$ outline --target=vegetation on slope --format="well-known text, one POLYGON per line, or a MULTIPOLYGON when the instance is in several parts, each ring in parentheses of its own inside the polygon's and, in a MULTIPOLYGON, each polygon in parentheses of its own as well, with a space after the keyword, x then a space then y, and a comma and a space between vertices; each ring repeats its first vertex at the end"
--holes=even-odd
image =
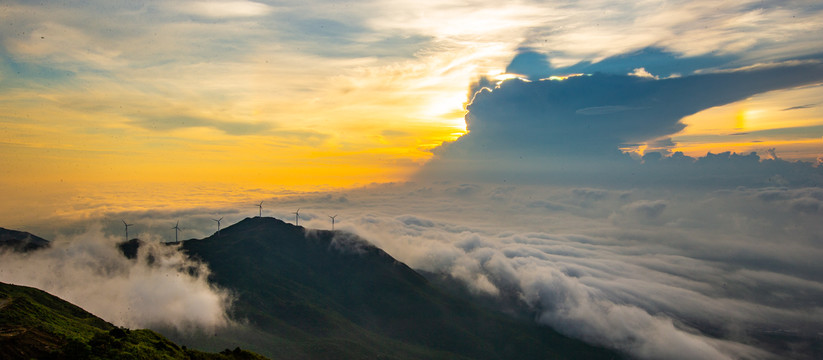
POLYGON ((261 356, 238 348, 217 354, 207 353, 178 346, 156 332, 149 330, 131 330, 114 326, 78 307, 40 290, 32 288, 0 283, 0 356, 4 359, 202 359, 265 359, 261 356))

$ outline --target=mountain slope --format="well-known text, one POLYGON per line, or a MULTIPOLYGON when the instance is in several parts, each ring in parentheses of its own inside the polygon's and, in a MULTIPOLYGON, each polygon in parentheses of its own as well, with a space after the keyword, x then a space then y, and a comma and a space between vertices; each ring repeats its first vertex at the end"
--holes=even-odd
POLYGON ((612 353, 563 336, 548 328, 516 320, 480 308, 467 301, 447 294, 431 285, 425 278, 379 249, 352 234, 341 232, 307 230, 272 218, 256 218, 246 219, 221 231, 220 237, 185 241, 182 247, 188 254, 208 263, 212 271, 212 280, 222 286, 236 291, 233 317, 247 320, 262 338, 257 342, 249 340, 244 345, 275 358, 328 358, 333 353, 338 358, 373 358, 377 357, 419 359, 444 358, 505 359, 584 358, 591 359, 620 357, 612 353))
POLYGON ((116 327, 76 306, 62 300, 38 289, 7 284, 0 282, 0 359, 119 359, 124 358, 163 359, 264 359, 260 356, 240 349, 219 354, 211 354, 179 347, 167 339, 150 330, 130 330, 116 327))
POLYGON ((15 230, 11 230, 0 227, 0 249, 7 248, 20 252, 25 252, 42 248, 50 245, 49 241, 29 233, 15 230))

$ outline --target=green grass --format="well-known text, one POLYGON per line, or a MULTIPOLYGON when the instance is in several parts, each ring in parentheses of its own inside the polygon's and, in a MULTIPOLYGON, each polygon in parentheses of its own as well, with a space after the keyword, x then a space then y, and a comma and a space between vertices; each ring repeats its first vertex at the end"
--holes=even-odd
POLYGON ((132 330, 116 327, 78 307, 37 289, 0 283, 0 352, 4 358, 85 359, 266 359, 259 355, 237 348, 216 354, 182 348, 156 332, 149 330, 132 330))

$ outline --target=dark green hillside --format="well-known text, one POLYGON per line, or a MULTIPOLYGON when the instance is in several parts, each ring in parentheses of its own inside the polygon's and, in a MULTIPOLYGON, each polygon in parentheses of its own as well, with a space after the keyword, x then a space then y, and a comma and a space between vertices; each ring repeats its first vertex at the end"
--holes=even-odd
POLYGON ((210 354, 199 351, 183 349, 155 332, 148 330, 130 330, 116 327, 80 308, 42 291, 32 288, 0 283, 0 358, 5 359, 215 359, 265 359, 259 355, 240 349, 219 354, 210 354))
POLYGON ((354 235, 342 232, 314 231, 291 225, 276 219, 255 217, 246 219, 221 231, 221 236, 183 242, 183 248, 187 253, 208 263, 213 273, 212 280, 224 287, 234 290, 238 296, 233 309, 235 318, 247 320, 255 330, 255 336, 241 336, 246 342, 242 344, 274 358, 315 359, 340 358, 454 359, 459 358, 486 359, 581 359, 614 358, 615 354, 563 336, 548 328, 481 309, 471 303, 437 289, 419 274, 382 251, 354 235))

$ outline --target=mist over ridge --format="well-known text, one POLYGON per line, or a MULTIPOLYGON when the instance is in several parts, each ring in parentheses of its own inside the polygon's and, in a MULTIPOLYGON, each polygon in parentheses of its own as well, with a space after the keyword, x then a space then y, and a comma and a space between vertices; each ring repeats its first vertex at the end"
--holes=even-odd
MULTIPOLYGON (((465 283, 477 296, 516 299, 534 312, 536 320, 566 334, 617 349, 642 358, 732 358, 743 357, 769 359, 777 357, 812 358, 821 351, 814 346, 823 317, 815 302, 823 295, 819 245, 823 226, 817 221, 823 209, 823 195, 819 188, 786 188, 780 187, 717 189, 611 189, 600 187, 547 186, 441 182, 383 185, 343 192, 296 195, 267 201, 263 213, 294 222, 293 210, 300 206, 300 223, 307 228, 330 229, 328 214, 340 214, 335 228, 357 234, 415 269, 450 276, 465 283)), ((184 216, 187 234, 215 234, 213 216, 196 209, 186 215, 178 211, 167 216, 184 216)), ((256 207, 222 209, 226 214, 256 215, 256 207)), ((122 237, 122 224, 112 226, 108 239, 122 237)), ((140 212, 124 214, 141 224, 140 212)), ((163 215, 153 211, 145 214, 149 220, 163 215)))
POLYGON ((48 292, 81 306, 85 309, 118 326, 134 328, 166 327, 180 332, 211 331, 231 325, 227 312, 231 305, 232 297, 229 292, 212 284, 207 280, 210 274, 208 266, 188 258, 174 246, 164 245, 152 238, 141 242, 142 249, 135 258, 128 259, 116 245, 124 240, 103 233, 99 223, 92 223, 86 232, 72 236, 58 238, 43 248, 25 253, 18 253, 6 248, 0 249, 0 279, 5 282, 34 287, 48 292))

